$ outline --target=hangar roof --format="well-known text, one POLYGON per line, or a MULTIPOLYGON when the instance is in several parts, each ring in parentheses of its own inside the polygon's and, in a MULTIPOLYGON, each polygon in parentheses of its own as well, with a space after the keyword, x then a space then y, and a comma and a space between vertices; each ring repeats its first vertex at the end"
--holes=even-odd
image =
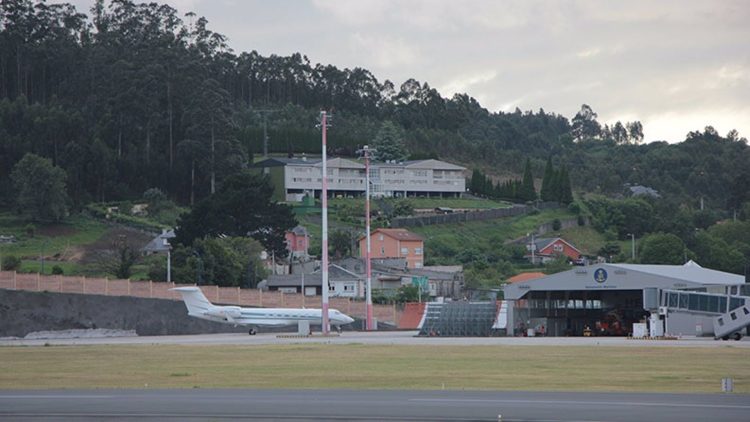
POLYGON ((505 298, 511 300, 520 299, 530 291, 596 291, 619 290, 639 290, 650 287, 666 289, 692 289, 703 288, 707 286, 724 286, 744 284, 745 280, 744 276, 704 268, 691 261, 683 265, 651 265, 629 264, 599 264, 583 267, 576 267, 571 270, 535 279, 508 284, 504 288, 505 298))
POLYGON ((705 268, 691 260, 683 265, 652 265, 630 264, 610 264, 611 266, 633 271, 664 277, 679 279, 691 282, 709 285, 731 285, 744 284, 744 276, 734 274, 705 268))

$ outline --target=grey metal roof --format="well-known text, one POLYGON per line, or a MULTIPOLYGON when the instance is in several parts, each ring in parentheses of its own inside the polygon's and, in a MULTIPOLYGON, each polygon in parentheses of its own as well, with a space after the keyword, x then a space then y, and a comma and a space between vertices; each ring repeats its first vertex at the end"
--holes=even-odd
MULTIPOLYGON (((272 287, 294 287, 302 285, 303 278, 301 273, 299 274, 269 275, 267 279, 267 286, 272 287)), ((329 264, 329 281, 338 281, 361 280, 362 277, 339 266, 334 264, 329 264)), ((322 286, 322 274, 318 271, 304 275, 304 286, 322 286)))
POLYGON ((445 170, 465 170, 464 167, 442 161, 433 159, 429 159, 427 160, 409 161, 404 163, 404 167, 412 169, 422 169, 445 170))
POLYGON ((175 237, 174 230, 163 230, 162 233, 150 241, 147 245, 142 248, 142 251, 147 252, 155 253, 168 251, 170 249, 169 240, 175 237))
POLYGON ((653 189, 653 188, 640 185, 636 185, 628 187, 633 196, 649 196, 657 198, 661 197, 657 190, 653 189))
POLYGON ((744 284, 744 276, 703 268, 691 261, 683 265, 606 264, 599 264, 583 267, 575 267, 571 270, 539 278, 506 285, 504 289, 506 298, 512 300, 522 298, 528 291, 593 291, 616 290, 640 290, 650 287, 666 289, 695 289, 715 285, 724 286, 744 284), (604 270, 605 277, 603 281, 597 279, 597 274, 604 270))
POLYGON ((633 264, 610 264, 611 266, 637 272, 687 281, 690 282, 708 285, 733 285, 744 284, 745 280, 744 276, 705 268, 703 268, 692 260, 683 265, 655 265, 633 264))
POLYGON ((301 236, 307 236, 308 234, 307 230, 304 226, 298 225, 297 225, 290 231, 296 235, 301 236))

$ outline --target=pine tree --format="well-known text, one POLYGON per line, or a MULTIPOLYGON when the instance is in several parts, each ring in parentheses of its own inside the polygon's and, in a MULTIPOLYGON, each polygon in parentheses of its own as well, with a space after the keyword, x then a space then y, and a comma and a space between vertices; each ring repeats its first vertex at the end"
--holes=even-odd
POLYGON ((522 180, 519 195, 519 199, 523 201, 532 201, 537 199, 537 195, 534 187, 533 178, 532 174, 531 169, 530 159, 527 159, 522 180))
POLYGON ((482 187, 484 178, 480 170, 474 168, 470 182, 470 190, 473 194, 477 195, 481 194, 482 187))
POLYGON ((553 169, 551 179, 550 177, 549 197, 548 201, 559 201, 560 199, 561 175, 561 171, 553 169))
POLYGON ((552 180, 554 177, 554 169, 552 165, 551 157, 549 157, 546 164, 542 185, 540 193, 540 196, 543 201, 549 201, 553 200, 553 196, 551 188, 552 180))
POLYGON ((565 204, 569 204, 573 202, 573 198, 570 179, 569 174, 566 167, 563 165, 560 171, 560 175, 559 202, 565 204))
POLYGON ((391 121, 384 121, 381 125, 375 137, 372 142, 372 146, 376 149, 375 158, 378 161, 402 161, 406 159, 408 154, 403 139, 403 133, 402 129, 391 121))

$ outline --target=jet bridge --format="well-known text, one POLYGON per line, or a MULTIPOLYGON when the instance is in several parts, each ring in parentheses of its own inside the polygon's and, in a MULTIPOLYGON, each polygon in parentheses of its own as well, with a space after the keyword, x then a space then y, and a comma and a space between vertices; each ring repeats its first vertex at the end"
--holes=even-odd
MULTIPOLYGON (((689 291, 648 288, 643 291, 645 309, 651 312, 651 335, 661 335, 658 328, 660 316, 666 317, 669 313, 683 313, 713 317, 714 338, 726 340, 732 338, 739 340, 742 336, 741 331, 746 327, 750 326, 750 296, 746 296, 734 294, 721 294, 689 291)), ((738 289, 735 293, 741 293, 738 289)), ((747 293, 743 289, 742 293, 747 293)))

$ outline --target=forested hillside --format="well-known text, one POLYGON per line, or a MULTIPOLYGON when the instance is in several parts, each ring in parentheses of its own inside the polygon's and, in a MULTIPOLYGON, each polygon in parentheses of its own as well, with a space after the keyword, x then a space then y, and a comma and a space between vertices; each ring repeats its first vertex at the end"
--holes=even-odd
POLYGON ((138 4, 125 0, 97 1, 91 11, 79 11, 70 5, 20 0, 2 0, 0 19, 0 198, 12 197, 10 171, 29 152, 48 158, 67 173, 67 190, 75 205, 96 201, 139 197, 146 190, 156 186, 183 205, 204 198, 226 177, 252 160, 262 149, 263 123, 266 119, 271 152, 288 154, 319 153, 319 133, 315 126, 319 109, 331 110, 334 116, 329 141, 332 155, 352 155, 356 148, 372 140, 383 122, 392 121, 401 129, 411 158, 435 157, 457 162, 495 178, 519 177, 528 158, 536 178, 541 178, 548 158, 569 172, 573 190, 609 194, 622 192, 624 183, 647 185, 685 205, 695 207, 702 196, 711 207, 729 211, 748 199, 750 149, 734 130, 723 137, 710 127, 689 133, 684 141, 675 145, 662 142, 640 145, 643 135, 639 121, 601 126, 594 111, 585 104, 573 119, 543 110, 508 113, 488 111, 466 94, 445 98, 428 84, 411 79, 400 84, 379 80, 365 68, 341 69, 331 64, 313 64, 301 52, 288 57, 230 50, 227 38, 212 30, 205 19, 158 3, 138 4))

